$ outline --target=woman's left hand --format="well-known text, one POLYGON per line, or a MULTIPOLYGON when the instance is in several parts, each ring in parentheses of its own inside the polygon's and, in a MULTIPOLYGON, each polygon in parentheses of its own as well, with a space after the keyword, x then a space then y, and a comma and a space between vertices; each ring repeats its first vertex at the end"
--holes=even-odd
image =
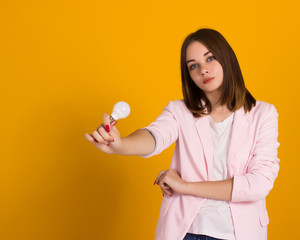
POLYGON ((154 183, 154 185, 156 184, 160 186, 163 193, 168 195, 171 196, 173 195, 173 192, 175 192, 179 194, 184 194, 187 182, 183 180, 175 169, 170 169, 166 170, 160 171, 154 183))

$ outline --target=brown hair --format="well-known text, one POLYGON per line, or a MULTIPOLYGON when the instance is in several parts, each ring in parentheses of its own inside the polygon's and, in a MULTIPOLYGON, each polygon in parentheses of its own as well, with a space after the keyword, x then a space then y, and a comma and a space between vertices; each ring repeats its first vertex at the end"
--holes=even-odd
POLYGON ((182 44, 181 53, 181 70, 182 88, 184 100, 186 107, 192 112, 194 116, 200 117, 208 114, 213 110, 210 102, 203 91, 194 83, 190 76, 186 63, 186 52, 187 48, 192 42, 197 41, 203 44, 211 51, 215 58, 221 65, 223 69, 223 82, 221 86, 221 95, 219 101, 221 105, 226 104, 231 111, 235 111, 243 106, 246 114, 246 112, 251 110, 252 106, 256 106, 256 100, 245 87, 244 81, 236 55, 224 37, 216 30, 205 28, 201 29, 188 35, 182 44), (203 107, 202 101, 206 104, 203 107))

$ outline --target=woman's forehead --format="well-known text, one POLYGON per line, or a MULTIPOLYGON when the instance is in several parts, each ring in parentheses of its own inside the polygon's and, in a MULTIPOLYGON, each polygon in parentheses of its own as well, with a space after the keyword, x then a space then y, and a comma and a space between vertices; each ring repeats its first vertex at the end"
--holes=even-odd
POLYGON ((202 56, 206 53, 210 51, 204 44, 198 41, 193 41, 195 42, 190 43, 187 48, 186 53, 186 58, 191 57, 197 56, 199 56, 197 57, 202 56))

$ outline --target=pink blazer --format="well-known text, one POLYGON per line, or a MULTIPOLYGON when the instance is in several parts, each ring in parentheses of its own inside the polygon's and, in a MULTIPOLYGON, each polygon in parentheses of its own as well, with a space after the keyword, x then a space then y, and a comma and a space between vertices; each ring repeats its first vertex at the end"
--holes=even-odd
MULTIPOLYGON (((231 137, 228 152, 228 178, 234 178, 232 201, 229 203, 233 220, 236 240, 262 240, 267 239, 267 226, 269 222, 265 199, 272 187, 279 170, 279 160, 276 155, 279 144, 277 140, 278 134, 278 114, 276 108, 271 104, 257 100, 256 106, 252 108, 250 112, 245 113, 243 108, 236 111, 234 115, 231 137)), ((176 141, 176 145, 170 167, 177 170, 183 179, 190 182, 207 181, 212 180, 213 168, 213 147, 208 116, 200 117, 194 117, 184 104, 183 100, 169 101, 169 103, 155 121, 145 128, 153 134, 157 145, 151 154, 142 157, 149 157, 158 154, 176 141)), ((155 240, 182 240, 186 234, 197 213, 206 199, 189 195, 175 194, 171 197, 163 197, 161 204, 155 235, 155 240)))

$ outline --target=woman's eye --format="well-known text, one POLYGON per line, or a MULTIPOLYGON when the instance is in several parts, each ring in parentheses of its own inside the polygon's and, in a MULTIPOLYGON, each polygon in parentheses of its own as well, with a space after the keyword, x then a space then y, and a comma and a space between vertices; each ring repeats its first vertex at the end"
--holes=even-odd
POLYGON ((192 64, 190 67, 191 70, 196 68, 198 65, 199 64, 192 64))
POLYGON ((214 56, 210 56, 210 58, 209 56, 207 60, 210 61, 214 60, 216 58, 214 56))

